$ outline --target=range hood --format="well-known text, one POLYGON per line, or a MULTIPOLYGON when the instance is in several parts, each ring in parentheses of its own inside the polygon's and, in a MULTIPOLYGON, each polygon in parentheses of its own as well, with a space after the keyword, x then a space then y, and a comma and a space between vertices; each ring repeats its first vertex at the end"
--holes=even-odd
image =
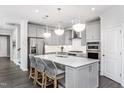
POLYGON ((81 32, 78 32, 72 31, 72 39, 81 39, 81 32))
POLYGON ((67 29, 65 30, 72 31, 72 38, 71 36, 70 40, 77 39, 82 39, 81 34, 81 32, 77 32, 72 29, 72 27, 67 27, 69 28, 65 28, 67 29))

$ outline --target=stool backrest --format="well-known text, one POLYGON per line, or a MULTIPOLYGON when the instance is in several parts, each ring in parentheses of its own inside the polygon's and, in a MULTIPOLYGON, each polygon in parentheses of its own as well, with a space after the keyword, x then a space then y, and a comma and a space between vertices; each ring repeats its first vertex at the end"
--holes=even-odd
POLYGON ((44 72, 46 67, 46 66, 42 59, 37 57, 35 57, 36 61, 37 67, 36 66, 37 71, 42 72, 44 72))
POLYGON ((46 65, 45 74, 46 72, 47 76, 52 77, 50 78, 55 78, 57 74, 57 68, 54 62, 53 62, 49 60, 43 59, 43 60, 46 65))
POLYGON ((34 54, 29 54, 29 56, 30 66, 35 68, 36 66, 36 61, 34 57, 34 54))

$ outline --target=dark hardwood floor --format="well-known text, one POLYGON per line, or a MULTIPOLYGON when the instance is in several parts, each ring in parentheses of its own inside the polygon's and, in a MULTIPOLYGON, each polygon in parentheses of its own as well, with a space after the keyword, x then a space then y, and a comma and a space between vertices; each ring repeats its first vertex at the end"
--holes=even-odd
MULTIPOLYGON (((0 58, 0 88, 39 88, 39 86, 33 84, 32 81, 33 83, 32 79, 29 79, 28 76, 28 72, 25 72, 21 71, 21 69, 19 67, 9 60, 9 58, 0 58)), ((121 88, 121 85, 110 79, 106 77, 102 76, 100 77, 99 88, 121 88)))

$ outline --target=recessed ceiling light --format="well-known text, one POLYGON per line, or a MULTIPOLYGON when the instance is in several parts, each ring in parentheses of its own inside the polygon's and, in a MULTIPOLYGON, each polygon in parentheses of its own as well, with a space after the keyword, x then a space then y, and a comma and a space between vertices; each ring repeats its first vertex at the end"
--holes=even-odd
POLYGON ((95 8, 91 8, 92 11, 95 11, 95 8))
POLYGON ((63 10, 61 8, 57 8, 58 12, 59 11, 63 10))
POLYGON ((37 13, 39 13, 39 10, 37 9, 34 11, 37 13))
POLYGON ((50 16, 46 15, 45 17, 48 18, 50 16))

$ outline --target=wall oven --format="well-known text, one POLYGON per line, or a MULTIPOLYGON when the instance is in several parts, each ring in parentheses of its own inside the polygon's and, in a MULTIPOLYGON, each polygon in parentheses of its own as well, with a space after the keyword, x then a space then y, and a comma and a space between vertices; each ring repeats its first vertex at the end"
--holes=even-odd
POLYGON ((95 52, 92 52, 88 51, 87 54, 88 58, 97 59, 99 59, 99 53, 95 52))
POLYGON ((87 57, 89 58, 96 59, 100 59, 100 46, 99 42, 87 42, 87 57))
MULTIPOLYGON (((100 43, 98 42, 88 42, 87 45, 87 58, 95 59, 99 59, 100 60, 100 43)), ((99 63, 99 75, 101 71, 100 72, 101 67, 100 66, 100 61, 99 63)))
POLYGON ((100 46, 99 42, 87 42, 87 48, 88 52, 90 50, 96 51, 100 50, 100 47, 99 44, 100 46))

